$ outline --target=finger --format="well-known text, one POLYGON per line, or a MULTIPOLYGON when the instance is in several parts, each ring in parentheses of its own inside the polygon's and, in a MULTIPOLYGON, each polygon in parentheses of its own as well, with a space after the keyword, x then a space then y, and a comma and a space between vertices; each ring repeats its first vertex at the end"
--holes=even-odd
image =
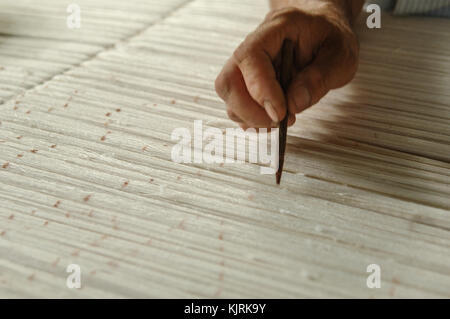
POLYGON ((227 108, 227 114, 230 119, 235 122, 239 123, 243 123, 243 120, 236 115, 230 108, 227 108))
POLYGON ((288 125, 289 127, 295 124, 296 120, 296 118, 294 114, 288 114, 288 125))
POLYGON ((245 84, 250 95, 258 104, 264 108, 273 122, 277 123, 283 119, 286 114, 286 103, 282 88, 277 80, 271 57, 266 52, 263 48, 256 47, 252 49, 246 49, 244 44, 235 51, 234 57, 243 77, 245 84))
POLYGON ((224 99, 227 105, 227 112, 231 119, 245 124, 250 127, 271 127, 274 125, 271 119, 260 105, 252 99, 248 91, 244 80, 240 70, 236 64, 231 59, 226 65, 223 71, 216 82, 216 90, 220 96, 224 99))
MULTIPOLYGON (((231 72, 233 72, 233 62, 230 58, 224 66, 222 70, 216 79, 215 84, 215 89, 219 97, 220 97, 226 102, 228 101, 228 97, 230 92, 230 81, 231 72)), ((242 119, 237 116, 230 107, 227 107, 227 115, 231 120, 240 124, 244 123, 242 119)))
POLYGON ((342 86, 349 82, 353 77, 357 68, 357 57, 353 56, 347 48, 343 48, 340 44, 333 41, 328 43, 322 47, 315 59, 294 78, 288 90, 288 108, 289 112, 294 114, 299 113, 312 105, 316 104, 328 91, 342 86))
POLYGON ((244 123, 239 123, 240 128, 245 131, 246 130, 250 127, 248 126, 244 123))
POLYGON ((227 102, 228 97, 230 90, 230 77, 232 72, 234 68, 232 59, 228 59, 215 81, 215 88, 216 92, 220 98, 226 102, 227 102))

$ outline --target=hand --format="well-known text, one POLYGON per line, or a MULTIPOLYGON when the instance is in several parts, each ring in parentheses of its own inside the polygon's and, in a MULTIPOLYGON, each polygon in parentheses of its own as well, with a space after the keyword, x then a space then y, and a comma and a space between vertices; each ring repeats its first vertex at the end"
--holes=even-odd
POLYGON ((295 115, 318 102, 329 90, 341 87, 352 79, 357 69, 359 48, 357 39, 345 14, 332 6, 319 5, 315 8, 304 9, 297 7, 291 7, 271 11, 259 27, 244 40, 224 66, 215 83, 217 93, 226 102, 228 116, 234 121, 238 122, 243 129, 250 127, 276 127, 286 114, 286 103, 288 107, 288 125, 295 124, 295 115), (290 39, 294 42, 296 51, 294 61, 293 79, 285 96, 277 80, 274 65, 285 39, 290 39))

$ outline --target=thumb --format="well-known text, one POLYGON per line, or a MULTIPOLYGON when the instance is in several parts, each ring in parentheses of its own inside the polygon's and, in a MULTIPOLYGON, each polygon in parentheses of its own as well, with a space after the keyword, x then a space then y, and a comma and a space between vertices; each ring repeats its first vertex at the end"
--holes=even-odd
POLYGON ((299 113, 318 102, 329 90, 329 89, 326 83, 325 76, 316 65, 311 65, 306 68, 294 78, 288 90, 288 107, 289 113, 294 114, 299 113))
POLYGON ((353 77, 357 68, 357 58, 346 50, 336 50, 336 47, 323 47, 314 60, 299 73, 296 76, 291 83, 287 95, 289 113, 294 114, 298 113, 315 104, 325 95, 331 90, 342 86, 349 82, 353 77))

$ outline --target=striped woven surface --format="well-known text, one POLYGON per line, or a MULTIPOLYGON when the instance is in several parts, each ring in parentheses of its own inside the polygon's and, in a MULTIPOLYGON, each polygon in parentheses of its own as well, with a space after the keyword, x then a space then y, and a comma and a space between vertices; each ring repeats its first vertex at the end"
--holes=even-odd
POLYGON ((397 0, 395 8, 395 14, 404 15, 412 14, 429 15, 436 15, 450 17, 450 0, 429 0, 425 1, 421 0, 397 0))
POLYGON ((363 18, 357 27, 361 42, 361 65, 355 80, 346 87, 331 92, 319 104, 300 115, 294 127, 289 129, 287 155, 281 188, 275 184, 274 176, 261 175, 257 164, 178 164, 171 161, 172 130, 183 126, 192 130, 194 120, 203 120, 204 127, 234 128, 214 90, 214 79, 235 47, 259 22, 268 8, 261 0, 80 1, 82 29, 70 30, 65 27, 66 5, 63 1, 45 0, 32 9, 29 1, 18 0, 0 5, 0 297, 58 297, 62 298, 101 297, 240 297, 450 297, 450 93, 447 86, 450 81, 450 21, 438 19, 396 19, 384 14, 381 30, 367 30, 363 18), (68 264, 80 265, 82 289, 68 289, 66 283, 68 264), (381 289, 369 289, 366 284, 368 264, 381 266, 381 289))
POLYGON ((407 15, 435 16, 440 17, 450 17, 450 0, 367 0, 365 5, 372 4, 378 4, 382 10, 392 10, 394 14, 402 16, 407 15))

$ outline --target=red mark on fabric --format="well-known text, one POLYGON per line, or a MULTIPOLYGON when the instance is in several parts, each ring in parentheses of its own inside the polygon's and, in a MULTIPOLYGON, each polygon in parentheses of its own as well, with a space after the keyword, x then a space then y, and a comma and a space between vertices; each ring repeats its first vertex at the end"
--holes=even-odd
POLYGON ((80 252, 80 249, 76 249, 74 252, 73 251, 71 255, 75 257, 79 256, 80 252))
POLYGON ((389 293, 390 297, 394 297, 396 288, 395 286, 392 286, 389 291, 389 293))
POLYGON ((215 294, 214 293, 214 297, 219 297, 221 295, 222 291, 222 287, 219 287, 215 294))
POLYGON ((178 229, 185 230, 185 225, 184 227, 185 220, 183 219, 179 224, 177 227, 178 229))
POLYGON ((60 259, 58 256, 54 262, 53 260, 52 266, 55 267, 57 266, 60 260, 60 259))

